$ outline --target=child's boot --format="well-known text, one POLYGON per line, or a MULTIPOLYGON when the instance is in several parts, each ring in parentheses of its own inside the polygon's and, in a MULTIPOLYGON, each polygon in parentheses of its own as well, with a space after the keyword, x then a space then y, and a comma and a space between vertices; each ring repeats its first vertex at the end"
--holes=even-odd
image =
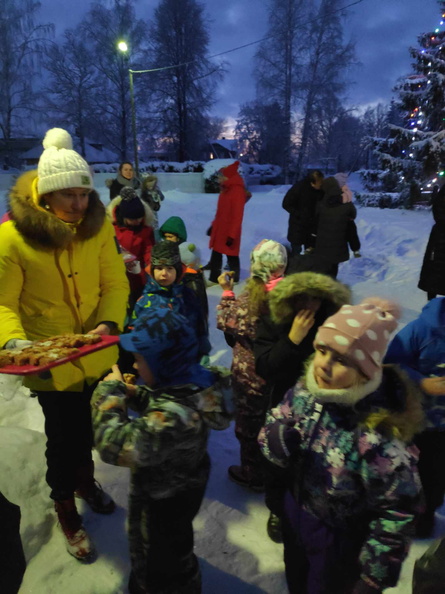
POLYGON ((263 492, 265 487, 262 479, 253 475, 254 474, 250 472, 242 466, 238 465, 233 465, 228 468, 228 473, 230 480, 241 486, 245 487, 253 491, 258 492, 263 492))
POLYGON ((78 468, 76 473, 77 477, 77 488, 75 493, 77 497, 83 498, 94 512, 102 514, 111 514, 115 508, 115 503, 111 497, 103 490, 101 486, 94 478, 94 463, 92 462, 85 466, 78 468))
POLYGON ((82 524, 81 518, 77 511, 75 504, 74 497, 71 497, 70 499, 55 501, 55 508, 59 522, 66 540, 66 547, 68 552, 79 561, 86 562, 90 562, 94 560, 95 556, 94 548, 82 524))

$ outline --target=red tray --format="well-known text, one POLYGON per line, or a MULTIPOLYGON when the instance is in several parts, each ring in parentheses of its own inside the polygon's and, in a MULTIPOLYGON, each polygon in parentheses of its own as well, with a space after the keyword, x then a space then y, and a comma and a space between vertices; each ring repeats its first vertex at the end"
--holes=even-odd
POLYGON ((28 365, 19 366, 11 365, 0 367, 0 373, 4 374, 23 375, 40 374, 54 367, 61 365, 97 351, 114 345, 119 342, 119 336, 101 336, 102 340, 99 342, 92 345, 86 345, 79 348, 79 352, 75 353, 68 357, 62 358, 42 366, 28 365))

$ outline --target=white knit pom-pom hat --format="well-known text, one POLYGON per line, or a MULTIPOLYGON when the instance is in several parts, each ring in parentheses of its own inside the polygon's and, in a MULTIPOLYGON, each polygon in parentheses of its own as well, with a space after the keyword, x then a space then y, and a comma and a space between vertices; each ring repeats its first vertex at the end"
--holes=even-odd
POLYGON ((44 150, 40 158, 38 165, 38 174, 37 191, 40 196, 55 191, 70 188, 82 188, 93 189, 93 181, 89 167, 84 158, 71 148, 73 147, 71 135, 65 130, 60 128, 53 128, 48 130, 43 141, 44 150))

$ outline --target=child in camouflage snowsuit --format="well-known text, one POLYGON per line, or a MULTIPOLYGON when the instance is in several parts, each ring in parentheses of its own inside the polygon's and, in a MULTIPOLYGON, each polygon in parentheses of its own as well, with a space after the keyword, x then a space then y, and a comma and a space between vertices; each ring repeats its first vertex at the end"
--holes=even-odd
POLYGON ((228 427, 230 418, 225 404, 230 397, 229 373, 216 368, 209 370, 195 363, 197 356, 197 344, 195 335, 184 316, 169 309, 152 308, 146 311, 137 321, 131 333, 121 336, 122 347, 134 354, 139 373, 146 385, 134 386, 124 383, 117 367, 100 383, 93 394, 92 405, 95 445, 102 459, 108 463, 132 468, 129 502, 129 539, 132 570, 129 585, 129 594, 200 594, 201 580, 198 560, 194 552, 193 520, 200 508, 209 475, 210 463, 206 448, 209 428, 222 430, 228 427), (139 413, 139 417, 128 417, 127 407, 139 413))
POLYGON ((291 473, 290 487, 284 498, 283 539, 287 583, 290 594, 381 594, 385 589, 396 585, 413 529, 414 515, 419 509, 420 480, 416 468, 418 451, 412 444, 413 435, 423 427, 423 413, 416 387, 399 369, 381 364, 390 335, 397 325, 395 306, 373 297, 356 306, 345 305, 319 328, 314 344, 316 354, 308 361, 305 373, 276 409, 269 411, 266 424, 259 437, 263 453, 273 463, 289 468, 291 473))
POLYGON ((265 311, 267 294, 283 276, 287 262, 287 253, 285 247, 275 241, 264 239, 252 251, 250 257, 250 277, 242 294, 236 299, 233 289, 233 275, 224 273, 217 280, 224 291, 217 309, 217 327, 225 333, 226 339, 233 348, 232 372, 233 376, 233 386, 236 409, 235 420, 235 433, 240 445, 241 465, 231 465, 228 470, 229 478, 240 485, 256 491, 264 491, 264 482, 262 470, 262 457, 257 441, 258 433, 264 422, 269 399, 265 390, 266 382, 255 373, 255 362, 252 349, 259 315, 265 311))

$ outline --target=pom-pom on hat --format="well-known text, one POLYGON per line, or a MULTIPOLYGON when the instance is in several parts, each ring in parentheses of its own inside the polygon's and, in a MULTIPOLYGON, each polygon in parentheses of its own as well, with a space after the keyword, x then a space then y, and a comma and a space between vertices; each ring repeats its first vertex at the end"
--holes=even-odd
POLYGON ((180 280, 183 274, 183 267, 180 256, 179 247, 177 243, 169 241, 164 240, 154 245, 151 252, 150 274, 153 278, 153 266, 170 266, 175 267, 177 274, 175 283, 180 280))
POLYGON ((250 255, 250 268, 251 276, 260 278, 265 284, 273 279, 283 276, 287 263, 287 253, 285 247, 281 244, 273 240, 264 239, 255 246, 250 255))
POLYGON ((91 173, 88 165, 84 158, 73 149, 72 139, 70 134, 66 130, 59 128, 53 128, 48 130, 43 141, 44 150, 39 160, 38 167, 38 172, 37 191, 40 196, 51 192, 69 188, 82 188, 93 189, 93 184, 91 173))
POLYGON ((319 329, 315 338, 314 346, 327 346, 349 359, 368 379, 374 379, 381 369, 382 361, 385 354, 391 333, 396 329, 400 311, 397 305, 392 302, 375 297, 365 299, 360 305, 343 305, 337 313, 327 319, 319 329))
POLYGON ((123 187, 120 192, 121 201, 119 205, 119 211, 122 218, 131 219, 139 219, 145 217, 145 212, 144 207, 136 192, 133 188, 129 187, 123 187))
POLYGON ((195 270, 199 270, 201 260, 200 256, 200 252, 196 245, 192 243, 181 243, 179 246, 180 255, 182 263, 189 267, 195 270))

